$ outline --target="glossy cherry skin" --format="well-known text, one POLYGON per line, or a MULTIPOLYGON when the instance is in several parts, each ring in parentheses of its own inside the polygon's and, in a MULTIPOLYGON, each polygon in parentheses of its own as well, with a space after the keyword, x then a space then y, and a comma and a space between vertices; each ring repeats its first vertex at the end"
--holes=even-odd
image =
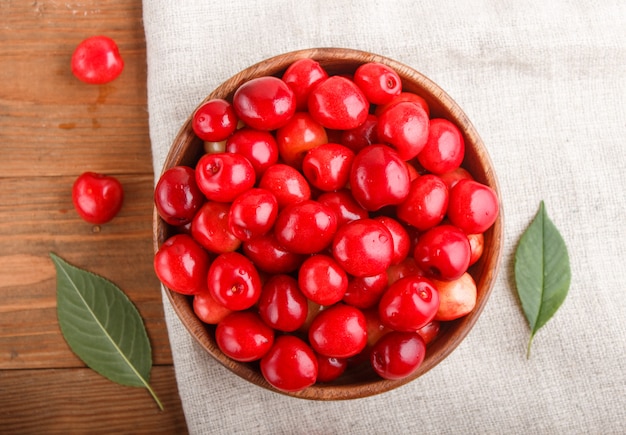
POLYGON ((290 335, 283 335, 276 338, 272 347, 268 353, 261 359, 260 364, 261 373, 270 385, 279 390, 287 392, 294 392, 302 390, 314 384, 317 380, 318 370, 317 359, 315 354, 311 347, 298 337, 290 335))
POLYGON ((387 273, 383 272, 377 275, 361 277, 350 277, 346 291, 342 300, 347 304, 364 310, 375 306, 384 292, 387 288, 388 282, 387 273))
POLYGON ((360 219, 364 219, 369 217, 369 212, 359 205, 354 199, 348 189, 342 189, 336 191, 323 193, 317 197, 317 201, 331 208, 336 213, 338 226, 339 227, 348 222, 360 219))
POLYGON ((286 249, 279 243, 273 233, 273 231, 267 234, 243 243, 242 247, 242 251, 255 265, 261 271, 272 274, 286 273, 290 273, 296 270, 304 260, 305 256, 301 254, 297 254, 286 249))
POLYGON ((406 164, 394 150, 387 146, 378 144, 366 147, 357 153, 354 159, 350 175, 350 184, 353 197, 365 210, 375 211, 385 206, 396 205, 404 201, 409 194, 410 184, 409 172, 406 164))
POLYGON ((214 201, 223 202, 231 202, 240 194, 254 186, 256 179, 254 168, 250 162, 244 157, 238 154, 229 153, 225 153, 207 154, 203 155, 197 163, 195 172, 197 185, 207 198, 214 201))
POLYGON ((423 270, 425 275, 432 278, 440 280, 448 281, 457 279, 467 271, 471 256, 471 249, 469 241, 465 233, 455 225, 443 224, 434 227, 422 234, 419 238, 415 247, 414 256, 417 265, 423 270))
POLYGON ((316 86, 311 92, 308 99, 308 109, 311 116, 326 128, 338 130, 346 130, 355 128, 362 124, 366 119, 369 111, 369 102, 358 86, 351 80, 342 76, 331 76, 316 86))
POLYGON ((451 281, 444 281, 432 280, 437 288, 440 296, 440 305, 434 320, 445 321, 451 321, 467 315, 472 312, 475 307, 477 299, 477 289, 475 281, 470 274, 466 272, 458 279, 451 281))
POLYGON ((118 213, 123 205, 124 195, 123 187, 117 178, 111 176, 90 172, 85 172, 78 177, 73 184, 72 189, 72 201, 75 209, 81 218, 87 222, 94 224, 103 224, 112 220, 118 213))
POLYGON ((321 311, 313 320, 308 333, 309 341, 313 349, 319 354, 330 357, 347 358, 358 354, 364 349, 367 343, 367 333, 366 320, 362 311, 354 307, 339 303, 321 311))
POLYGON ((377 106, 374 112, 375 116, 379 116, 385 111, 396 104, 402 102, 413 102, 419 104, 430 118, 430 109, 428 104, 425 99, 417 94, 410 92, 401 92, 400 94, 392 98, 388 103, 381 105, 377 106))
POLYGON ((355 155, 353 151, 343 145, 331 143, 326 143, 308 151, 304 157, 302 164, 302 171, 306 178, 312 186, 325 192, 334 191, 344 188, 348 182, 352 165, 355 155))
POLYGON ((217 142, 225 140, 237 129, 238 120, 232 105, 227 101, 223 99, 212 99, 203 103, 197 108, 192 116, 192 129, 197 136, 204 141, 217 142))
POLYGON ((367 146, 374 144, 380 143, 377 134, 377 126, 378 120, 376 116, 369 113, 364 122, 360 125, 353 129, 341 131, 340 140, 341 144, 349 148, 356 153, 367 146))
POLYGON ((422 151, 417 155, 417 159, 422 166, 428 171, 435 174, 441 174, 452 171, 460 166, 463 160, 465 151, 465 143, 462 133, 456 125, 446 119, 440 118, 430 119, 429 128, 428 139, 422 151))
POLYGON ((284 125, 295 113, 296 105, 295 95, 289 86, 281 79, 271 76, 265 76, 252 79, 242 84, 235 92, 233 96, 233 106, 238 117, 248 126, 260 130, 274 130, 284 125))
POLYGON ((157 276, 162 283, 171 290, 186 295, 192 295, 205 292, 207 288, 207 273, 210 263, 209 255, 192 237, 186 234, 178 234, 167 239, 158 250, 154 257, 154 268, 157 276))
POLYGON ((296 110, 303 111, 307 109, 308 99, 311 90, 318 84, 328 78, 328 74, 318 62, 309 58, 303 58, 295 61, 286 69, 281 79, 287 83, 294 93, 296 100, 296 110))
POLYGON ((241 242, 231 231, 229 227, 229 217, 230 205, 226 203, 222 203, 213 201, 207 201, 200 209, 194 217, 191 223, 191 234, 194 239, 208 251, 217 254, 235 251, 241 246, 241 242))
POLYGON ((276 132, 276 139, 280 156, 283 162, 297 169, 300 169, 305 154, 310 150, 328 142, 327 134, 325 128, 310 115, 306 112, 297 112, 280 128, 276 132))
POLYGON ((379 274, 385 271, 391 263, 393 255, 393 244, 392 235, 384 224, 372 219, 363 219, 346 223, 338 229, 332 244, 332 254, 335 259, 346 272, 354 276, 371 276, 379 274))
POLYGON ((377 133, 379 140, 390 145, 396 149, 400 158, 407 161, 417 156, 426 145, 428 138, 429 121, 428 116, 420 104, 409 102, 401 102, 392 106, 381 114, 378 119, 378 124, 377 133))
POLYGON ((221 254, 213 260, 208 272, 207 283, 211 296, 227 308, 231 310, 244 310, 254 305, 259 299, 262 287, 261 279, 256 269, 251 261, 243 255, 237 252, 230 252, 221 254))
POLYGON ((379 315, 382 323, 391 329, 398 331, 415 332, 433 320, 439 306, 439 295, 433 283, 425 277, 417 276, 408 276, 393 283, 382 296, 378 308, 379 315))
POLYGON ((397 220, 388 216, 378 216, 380 217, 373 218, 384 225, 389 231, 392 237, 393 247, 393 252, 391 262, 391 264, 397 264, 406 258, 409 253, 411 245, 409 234, 403 225, 397 220))
POLYGON ((193 218, 206 199, 198 187, 196 182, 194 169, 187 166, 175 166, 165 171, 160 177, 155 188, 154 200, 157 211, 160 217, 169 224, 175 226, 184 225, 192 221, 193 218))
POLYGON ((424 360, 426 352, 426 346, 421 336, 415 332, 404 332, 392 331, 382 337, 374 346, 370 355, 371 364, 378 375, 385 379, 392 380, 396 380, 406 378, 415 372, 424 360))
POLYGON ((98 35, 83 40, 76 48, 71 59, 71 70, 75 77, 84 82, 90 84, 104 84, 112 81, 120 75, 124 67, 124 61, 120 54, 119 49, 114 40, 106 36, 98 35))
POLYGON ((258 187, 266 189, 273 193, 277 200, 280 209, 292 204, 302 202, 311 198, 311 192, 310 187, 304 176, 297 169, 285 164, 278 163, 269 167, 264 173, 259 182, 258 187))
POLYGON ((298 285, 304 295, 310 300, 318 304, 325 306, 331 305, 342 300, 348 287, 348 277, 346 273, 342 268, 332 257, 322 254, 318 254, 309 257, 303 262, 298 271, 298 285))
POLYGON ((473 180, 471 173, 462 167, 457 167, 451 171, 438 175, 446 185, 449 191, 450 191, 455 184, 462 179, 466 179, 473 180))
POLYGON ((214 299, 207 290, 193 296, 193 310, 197 317, 203 322, 209 324, 217 324, 225 317, 232 312, 214 299))
POLYGON ((402 82, 397 72, 388 66, 377 62, 370 62, 361 65, 357 68, 354 74, 354 81, 363 92, 370 103, 378 105, 390 102, 393 98, 401 93, 402 89, 402 82))
POLYGON ((473 180, 461 180, 451 189, 448 207, 447 215, 451 222, 460 228, 468 234, 474 234, 483 233, 495 223, 499 212, 499 203, 495 191, 488 186, 473 180))
POLYGON ((348 360, 344 358, 329 357, 324 355, 316 354, 318 366, 318 371, 317 382, 330 382, 336 379, 344 373, 348 366, 348 360))
MULTIPOLYGON (((441 328, 441 322, 436 319, 436 315, 435 319, 430 322, 418 330, 417 333, 421 336, 425 343, 427 345, 433 341, 438 335, 441 328)), ((441 306, 441 292, 440 294, 440 308, 441 306)))
POLYGON ((299 288, 296 279, 289 275, 279 274, 269 278, 263 286, 261 294, 258 303, 258 308, 259 314, 265 323, 274 329, 285 332, 292 332, 302 327, 307 318, 308 312, 308 302, 306 297, 299 288))
POLYGON ((299 254, 313 254, 321 251, 330 245, 337 230, 337 218, 331 208, 313 200, 309 200, 289 205, 280 211, 274 226, 274 233, 277 241, 289 251, 299 254))
POLYGON ((234 311, 221 320, 215 329, 215 341, 221 351, 235 361, 248 362, 258 360, 264 356, 272 347, 274 340, 274 330, 263 322, 257 313, 250 311, 234 311))
POLYGON ((270 132, 252 129, 247 126, 236 131, 226 140, 225 147, 225 151, 228 152, 242 155, 251 163, 255 171, 257 180, 261 177, 267 168, 278 162, 278 147, 275 138, 270 132))
POLYGON ((481 257, 484 251, 484 244, 485 242, 484 237, 484 233, 477 234, 467 234, 468 239, 470 243, 470 248, 471 254, 470 259, 469 266, 471 266, 477 262, 481 257))
POLYGON ((409 193, 405 201, 397 207, 397 217, 404 222, 409 224, 418 230, 423 231, 433 227, 442 221, 448 209, 449 193, 445 183, 437 176, 433 174, 425 174, 417 178, 411 182, 409 193))
POLYGON ((252 188, 237 196, 230 207, 228 220, 231 233, 235 235, 239 240, 247 241, 263 235, 267 233, 271 230, 278 215, 278 203, 274 195, 269 190, 258 188, 252 188))

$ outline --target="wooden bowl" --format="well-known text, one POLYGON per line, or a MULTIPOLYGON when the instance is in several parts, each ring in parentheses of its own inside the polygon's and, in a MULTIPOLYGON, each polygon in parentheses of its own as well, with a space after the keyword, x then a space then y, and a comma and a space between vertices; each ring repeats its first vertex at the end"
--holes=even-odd
MULTIPOLYGON (((350 369, 341 377, 332 383, 324 384, 320 383, 296 393, 282 393, 267 383, 261 374, 258 363, 241 363, 231 360, 218 349, 214 337, 215 326, 205 324, 197 318, 193 311, 191 298, 168 290, 167 295, 180 319, 197 342, 214 358, 234 373, 255 385, 295 397, 317 400, 339 400, 360 398, 388 391, 414 380, 433 368, 449 355, 468 334, 480 315, 488 299, 499 268, 503 238, 503 216, 500 208, 500 214, 494 225, 486 232, 484 252, 480 260, 469 269, 477 284, 478 294, 476 308, 468 315, 452 322, 443 322, 439 335, 428 347, 426 357, 417 371, 408 378, 393 381, 380 379, 366 363, 362 368, 350 369)), ((407 66, 386 57, 357 50, 334 48, 317 48, 297 51, 276 56, 258 63, 238 73, 216 88, 204 101, 215 98, 223 98, 231 101, 235 90, 243 83, 256 77, 270 75, 280 76, 291 63, 300 58, 312 58, 319 62, 330 74, 351 73, 361 64, 369 62, 379 62, 389 65, 399 74, 403 82, 403 90, 419 94, 429 103, 432 117, 443 117, 455 123, 462 131, 467 146, 463 166, 470 171, 477 180, 492 187, 500 198, 500 191, 494 170, 486 149, 478 134, 462 110, 440 87, 423 75, 407 66)), ((203 142, 192 132, 191 115, 174 140, 162 171, 177 165, 187 165, 193 167, 203 152, 203 142)), ((174 234, 174 230, 158 217, 155 210, 153 230, 155 252, 168 237, 174 234)))

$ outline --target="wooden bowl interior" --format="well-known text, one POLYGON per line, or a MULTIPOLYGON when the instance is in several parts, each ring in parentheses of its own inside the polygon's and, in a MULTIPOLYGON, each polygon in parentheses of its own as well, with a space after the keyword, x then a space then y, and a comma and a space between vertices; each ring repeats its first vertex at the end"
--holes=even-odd
MULTIPOLYGON (((403 89, 420 95, 429 103, 432 117, 442 117, 454 122, 462 131, 466 144, 466 153, 463 165, 479 181, 491 186, 500 197, 500 189, 486 148, 469 120, 453 100, 433 82, 418 72, 396 61, 377 55, 355 50, 331 48, 319 48, 292 52, 271 58, 254 65, 234 75, 211 93, 203 101, 215 98, 231 99, 236 89, 243 83, 253 78, 268 75, 280 76, 291 63, 300 58, 312 58, 319 62, 330 74, 353 73, 359 65, 368 62, 379 62, 387 64, 397 71, 403 82, 403 89)), ((419 369, 410 377, 396 381, 384 380, 377 376, 367 363, 351 370, 334 382, 326 384, 317 384, 297 393, 281 393, 296 397, 317 400, 340 400, 364 397, 388 391, 413 380, 430 370, 450 354, 467 335, 477 320, 486 304, 499 268, 502 244, 503 219, 502 210, 495 224, 485 233, 485 249, 481 258, 469 271, 476 281, 478 292, 477 304, 472 313, 455 321, 442 323, 442 328, 437 338, 429 345, 425 359, 419 369)), ((230 359, 219 350, 214 339, 214 326, 204 324, 194 314, 190 298, 168 290, 167 295, 179 317, 190 333, 211 356, 237 375, 259 386, 275 391, 262 377, 257 363, 239 363, 230 359)), ((204 152, 202 141, 195 136, 191 127, 190 117, 182 127, 173 143, 164 165, 163 171, 177 165, 193 166, 204 152)), ((154 211, 154 251, 174 232, 154 211)))

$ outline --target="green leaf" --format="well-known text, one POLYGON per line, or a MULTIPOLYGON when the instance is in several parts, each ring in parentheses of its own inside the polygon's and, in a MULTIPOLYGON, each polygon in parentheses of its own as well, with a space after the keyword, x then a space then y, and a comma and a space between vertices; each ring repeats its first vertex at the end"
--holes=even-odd
POLYGON ((161 410, 163 406, 148 382, 152 365, 151 346, 141 317, 135 306, 119 288, 104 278, 71 265, 53 253, 50 254, 57 271, 57 313, 60 329, 66 341, 74 353, 90 368, 112 381, 122 385, 147 388, 161 410))
POLYGON ((527 352, 527 359, 530 355, 530 350, 533 339, 538 330, 548 322, 559 308, 567 296, 571 279, 571 273, 568 252, 564 241, 558 230, 548 216, 542 200, 538 212, 527 229, 521 237, 515 253, 515 265, 514 270, 517 289, 524 313, 528 321, 531 331, 527 352))

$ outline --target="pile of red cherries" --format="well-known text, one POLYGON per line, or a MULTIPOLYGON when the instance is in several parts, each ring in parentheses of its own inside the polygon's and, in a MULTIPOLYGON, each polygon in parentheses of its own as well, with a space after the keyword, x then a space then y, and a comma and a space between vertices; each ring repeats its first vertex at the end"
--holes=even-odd
POLYGON ((215 325, 215 343, 224 354, 239 362, 256 362, 268 383, 278 390, 295 393, 318 382, 330 382, 366 360, 382 379, 401 379, 413 374, 424 360, 427 344, 437 336, 441 323, 470 314, 476 303, 476 284, 467 270, 483 254, 484 232, 494 224, 499 210, 497 194, 462 167, 465 151, 464 137, 458 127, 447 119, 432 117, 427 103, 419 94, 403 91, 401 78, 390 66, 376 62, 363 63, 351 75, 331 75, 317 62, 308 58, 294 61, 280 77, 264 76, 248 80, 236 90, 230 102, 220 98, 206 101, 193 113, 192 128, 206 148, 195 167, 177 166, 165 170, 155 188, 155 202, 159 217, 174 229, 155 255, 154 266, 159 280, 172 291, 193 296, 193 310, 200 320, 215 325))

